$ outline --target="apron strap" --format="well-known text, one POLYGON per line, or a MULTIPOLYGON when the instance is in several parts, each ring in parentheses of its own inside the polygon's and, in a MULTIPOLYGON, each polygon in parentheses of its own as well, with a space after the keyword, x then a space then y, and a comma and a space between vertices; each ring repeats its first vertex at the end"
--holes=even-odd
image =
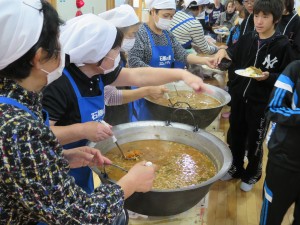
POLYGON ((25 106, 17 101, 11 98, 7 97, 0 97, 0 103, 8 104, 14 106, 27 112, 35 119, 37 119, 37 116, 30 110, 25 106))

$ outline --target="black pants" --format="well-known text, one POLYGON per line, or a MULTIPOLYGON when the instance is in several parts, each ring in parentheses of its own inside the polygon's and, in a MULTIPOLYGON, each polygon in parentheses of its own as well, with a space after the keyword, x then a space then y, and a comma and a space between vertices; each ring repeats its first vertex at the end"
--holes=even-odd
POLYGON ((264 112, 266 105, 262 104, 253 103, 240 98, 232 98, 231 112, 229 120, 230 124, 230 148, 232 152, 233 158, 233 163, 229 171, 232 176, 236 178, 241 178, 243 182, 250 184, 254 184, 261 178, 262 168, 262 161, 263 151, 262 147, 265 129, 265 123, 264 112), (246 149, 247 147, 248 153, 247 155, 248 159, 248 164, 244 169, 244 158, 246 149))
POLYGON ((266 177, 264 186, 263 203, 260 220, 260 225, 280 225, 286 212, 293 203, 295 203, 294 216, 294 220, 292 225, 300 225, 300 172, 296 172, 285 169, 277 165, 268 162, 266 170, 266 177))

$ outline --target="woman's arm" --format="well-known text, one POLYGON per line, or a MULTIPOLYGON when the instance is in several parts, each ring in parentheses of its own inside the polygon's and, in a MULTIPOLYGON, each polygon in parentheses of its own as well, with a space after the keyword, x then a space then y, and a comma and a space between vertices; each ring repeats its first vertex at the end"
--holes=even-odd
POLYGON ((157 98, 162 97, 164 93, 168 91, 164 86, 150 86, 129 90, 119 90, 115 87, 109 85, 105 87, 105 104, 109 106, 126 104, 147 96, 152 96, 150 97, 157 98))
POLYGON ((94 121, 82 123, 78 123, 70 125, 64 126, 55 126, 56 121, 50 121, 50 127, 52 131, 55 135, 59 141, 59 143, 63 145, 75 142, 84 139, 95 142, 99 142, 100 141, 108 138, 112 136, 112 132, 111 128, 107 127, 99 122, 94 121))
POLYGON ((179 69, 152 68, 148 67, 149 68, 123 68, 118 77, 111 85, 118 86, 137 86, 141 87, 155 85, 153 86, 161 85, 172 82, 182 80, 196 91, 201 91, 208 90, 202 79, 196 76, 185 70, 179 69))
POLYGON ((194 44, 196 45, 201 52, 202 53, 209 54, 213 54, 217 52, 218 51, 218 47, 216 46, 210 45, 205 38, 203 28, 200 22, 199 21, 195 21, 195 23, 190 29, 190 31, 189 31, 194 44))

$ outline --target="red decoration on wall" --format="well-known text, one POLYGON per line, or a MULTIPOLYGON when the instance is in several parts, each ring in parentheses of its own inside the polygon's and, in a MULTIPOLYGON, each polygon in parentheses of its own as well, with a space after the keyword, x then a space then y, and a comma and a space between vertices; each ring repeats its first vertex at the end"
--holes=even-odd
POLYGON ((81 9, 84 5, 85 4, 83 0, 76 0, 76 6, 78 10, 77 11, 75 16, 78 17, 76 16, 81 16, 83 14, 81 10, 81 9))
POLYGON ((78 17, 76 16, 81 16, 83 14, 80 9, 78 9, 75 16, 78 17))
POLYGON ((83 0, 76 0, 76 5, 78 9, 82 8, 84 5, 85 4, 83 0))

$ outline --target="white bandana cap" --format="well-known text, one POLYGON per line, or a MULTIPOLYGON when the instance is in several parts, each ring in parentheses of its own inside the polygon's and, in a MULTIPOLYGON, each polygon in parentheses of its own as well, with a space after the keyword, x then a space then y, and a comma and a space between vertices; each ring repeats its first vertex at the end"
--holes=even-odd
POLYGON ((184 0, 184 4, 185 8, 189 7, 191 3, 193 2, 197 2, 196 3, 191 5, 192 6, 197 6, 202 5, 209 4, 210 1, 208 0, 184 0))
POLYGON ((40 37, 43 25, 44 16, 41 10, 42 8, 41 0, 0 0, 0 7, 1 11, 0 16, 0 69, 3 69, 21 57, 26 53, 36 44, 40 37))
POLYGON ((98 16, 93 14, 84 14, 84 15, 77 17, 68 20, 64 26, 61 26, 60 35, 60 42, 64 52, 70 56, 70 63, 74 63, 79 65, 86 63, 96 63, 100 61, 111 49, 115 41, 117 32, 116 27, 110 23, 102 19, 98 16))
POLYGON ((175 0, 145 0, 146 6, 150 10, 154 8, 155 9, 176 9, 176 4, 175 0))
POLYGON ((136 14, 134 10, 130 5, 126 4, 120 6, 102 13, 98 15, 101 18, 111 23, 115 26, 119 28, 127 27, 132 26, 138 23, 139 23, 139 19, 136 14))

